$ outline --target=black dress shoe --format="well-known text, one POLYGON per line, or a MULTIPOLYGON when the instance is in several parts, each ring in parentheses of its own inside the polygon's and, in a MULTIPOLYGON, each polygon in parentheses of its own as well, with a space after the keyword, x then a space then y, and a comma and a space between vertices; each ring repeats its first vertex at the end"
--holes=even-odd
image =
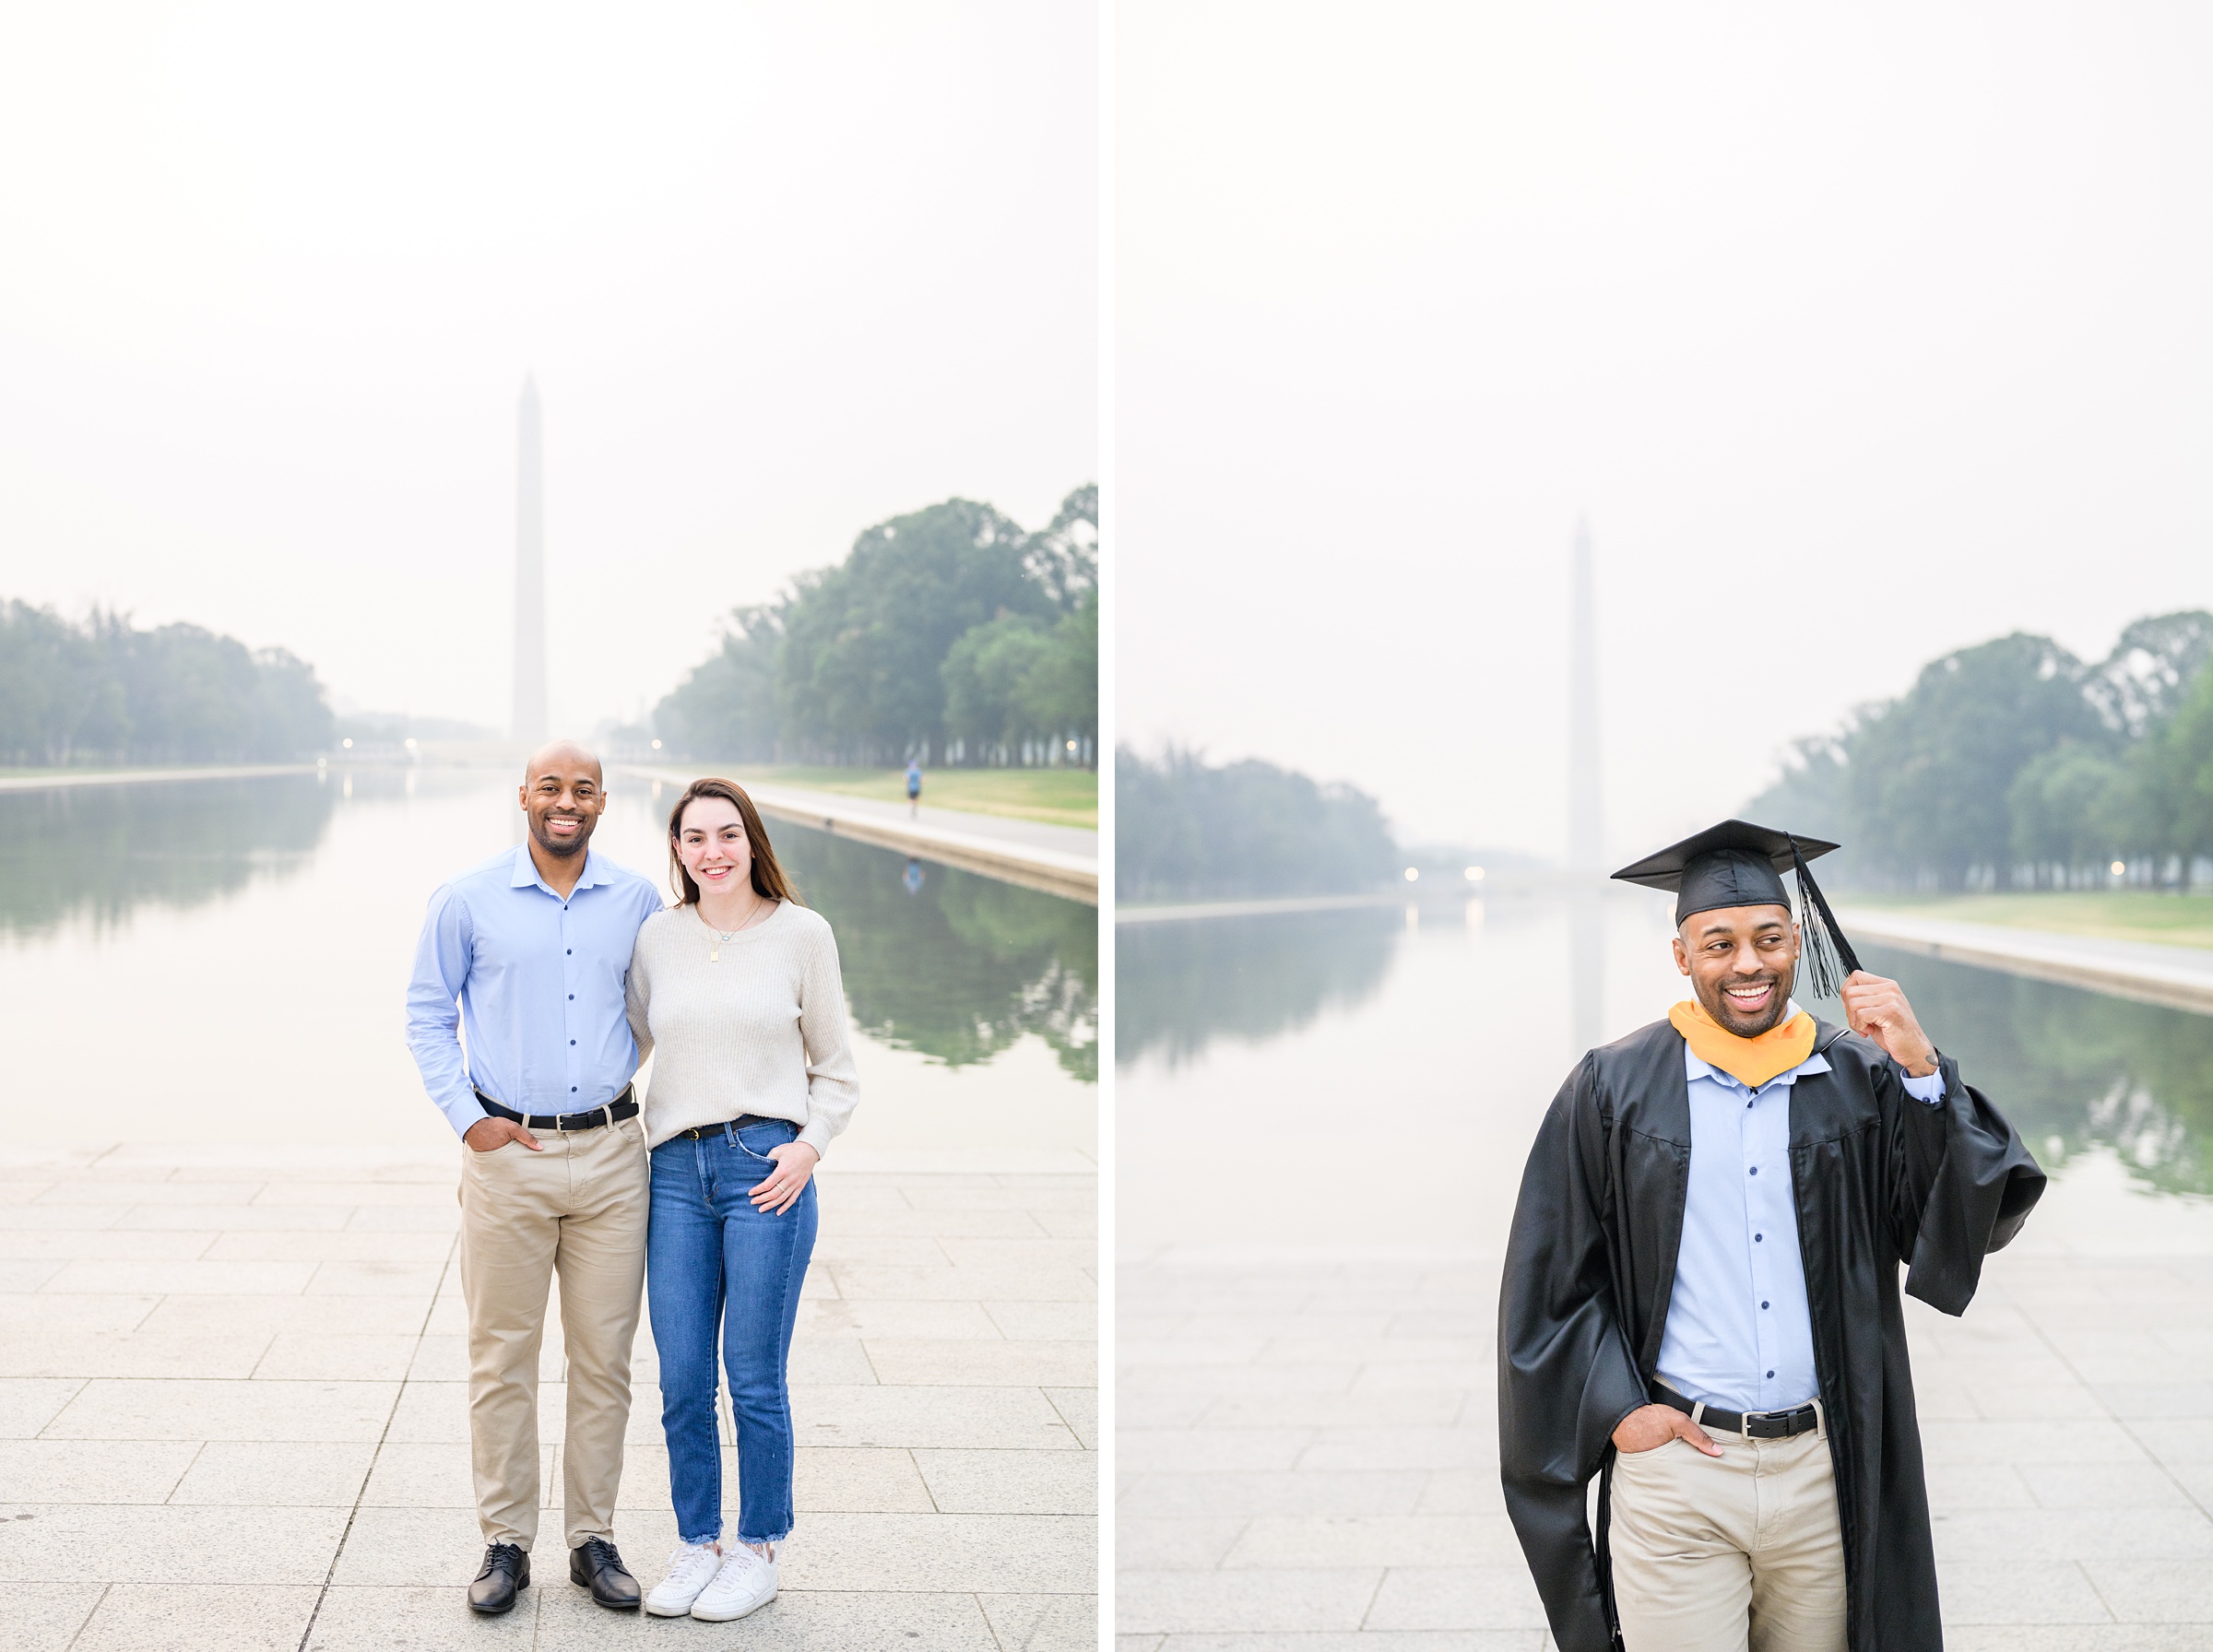
POLYGON ((614 1544, 607 1540, 590 1539, 570 1552, 570 1574, 573 1582, 589 1588, 596 1603, 611 1610, 626 1611, 638 1609, 642 1598, 639 1585, 623 1564, 614 1544))
POLYGON ((507 1542, 489 1545, 481 1570, 468 1588, 468 1604, 473 1611, 485 1614, 507 1613, 515 1605, 518 1592, 530 1585, 529 1556, 521 1547, 507 1542))

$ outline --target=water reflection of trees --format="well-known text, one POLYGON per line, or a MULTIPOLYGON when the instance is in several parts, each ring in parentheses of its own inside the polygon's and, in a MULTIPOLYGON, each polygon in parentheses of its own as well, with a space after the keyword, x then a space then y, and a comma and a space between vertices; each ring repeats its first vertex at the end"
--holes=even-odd
POLYGON ((799 884, 802 897, 831 921, 837 934, 845 982, 856 1020, 871 1035, 957 1067, 986 1062, 1029 1032, 1044 1038, 1069 1074, 1087 1082, 1096 1080, 1096 913, 1080 903, 944 867, 925 866, 919 888, 910 893, 904 863, 884 851, 810 830, 775 822, 777 853, 799 884))
POLYGON ((1384 981, 1404 921, 1397 908, 1363 908, 1345 911, 1124 926, 1118 933, 1117 1061, 1127 1062, 1155 1050, 1172 1066, 1194 1058, 1216 1037, 1259 1040, 1303 1028, 1326 1009, 1353 1007, 1373 997, 1384 981))
POLYGON ((256 877, 303 867, 324 836, 339 783, 303 775, 247 780, 69 787, 0 794, 0 844, 5 844, 6 877, 0 879, 0 933, 24 938, 47 933, 69 919, 83 917, 101 926, 121 922, 137 904, 191 907, 239 890, 256 877))
POLYGON ((1900 980, 1930 1035, 1959 1059, 1966 1077, 2004 1109, 2040 1156, 2054 1161, 2090 1146, 2110 1147, 2148 1183, 2166 1190, 2213 1192, 2213 1017, 2120 999, 2083 990, 1871 947, 1870 965, 1900 980))

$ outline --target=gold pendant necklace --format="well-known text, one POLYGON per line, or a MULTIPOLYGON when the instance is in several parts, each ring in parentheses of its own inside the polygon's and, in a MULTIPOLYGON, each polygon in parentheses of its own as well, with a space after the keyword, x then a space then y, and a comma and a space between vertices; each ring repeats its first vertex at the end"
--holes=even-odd
MULTIPOLYGON (((703 912, 700 916, 700 921, 716 938, 710 955, 710 963, 718 962, 722 946, 751 926, 761 916, 761 908, 756 908, 755 912, 736 928, 728 932, 717 931, 704 918, 703 912)), ((773 908, 774 903, 769 902, 763 904, 773 908)))

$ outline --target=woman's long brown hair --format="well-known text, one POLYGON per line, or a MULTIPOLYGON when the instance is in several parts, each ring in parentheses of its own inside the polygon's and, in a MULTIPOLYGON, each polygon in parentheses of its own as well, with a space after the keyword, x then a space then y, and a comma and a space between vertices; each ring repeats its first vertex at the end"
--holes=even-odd
POLYGON ((695 800, 709 796, 728 801, 737 808, 744 826, 751 854, 751 883, 755 892, 763 897, 802 904, 776 858, 758 809, 745 791, 732 781, 709 776, 693 781, 679 799, 669 818, 669 835, 672 886, 683 904, 696 904, 702 896, 699 887, 682 865, 678 849, 685 809, 695 800))

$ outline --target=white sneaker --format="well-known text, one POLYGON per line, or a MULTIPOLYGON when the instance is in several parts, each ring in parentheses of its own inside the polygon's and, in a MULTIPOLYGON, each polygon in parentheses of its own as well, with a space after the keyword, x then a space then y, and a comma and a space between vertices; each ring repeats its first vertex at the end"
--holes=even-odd
POLYGON ((711 1545, 679 1544, 670 1558, 666 1577, 646 1596, 643 1606, 648 1614, 671 1617, 686 1615, 704 1590, 713 1582, 726 1557, 711 1545))
POLYGON ((773 1600, 778 1591, 777 1566, 740 1543, 732 1543, 713 1579, 691 1604, 691 1616, 704 1621, 722 1622, 740 1619, 773 1600))

